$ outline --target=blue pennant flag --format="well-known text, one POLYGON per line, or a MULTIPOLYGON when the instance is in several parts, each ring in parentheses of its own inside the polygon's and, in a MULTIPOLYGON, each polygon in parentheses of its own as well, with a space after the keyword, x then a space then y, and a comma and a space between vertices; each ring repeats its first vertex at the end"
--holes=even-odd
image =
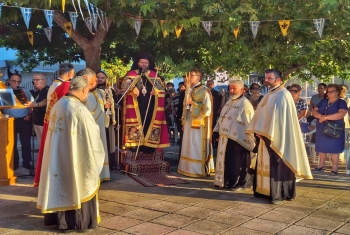
POLYGON ((89 4, 88 0, 84 0, 84 4, 85 2, 90 18, 91 16, 89 5, 89 4))
POLYGON ((256 39, 256 37, 260 23, 260 21, 250 21, 249 24, 250 22, 250 27, 252 31, 254 39, 255 37, 256 39))
POLYGON ((97 22, 98 24, 97 19, 98 21, 97 17, 98 18, 96 13, 95 12, 95 8, 93 4, 92 3, 88 4, 90 5, 92 20, 92 21, 95 31, 97 31, 97 22))
POLYGON ((53 23, 54 11, 52 10, 44 10, 44 14, 46 19, 48 23, 49 28, 52 28, 53 23))
POLYGON ((88 28, 91 34, 92 32, 92 21, 91 17, 88 17, 84 19, 85 23, 88 28))
POLYGON ((74 30, 76 30, 76 24, 78 16, 79 15, 75 12, 69 12, 70 19, 74 30))
POLYGON ((2 4, 4 3, 0 3, 0 17, 1 19, 2 8, 2 4))
POLYGON ((29 28, 29 24, 31 16, 32 10, 33 9, 29 8, 20 7, 21 12, 23 16, 25 23, 27 27, 27 29, 29 28))
POLYGON ((101 23, 102 28, 105 30, 104 26, 103 21, 101 18, 102 14, 102 11, 97 8, 96 7, 96 12, 99 19, 101 23), (101 12, 101 16, 100 14, 101 12))
POLYGON ((325 19, 323 18, 319 18, 321 19, 313 19, 314 24, 317 30, 320 37, 322 37, 323 29, 324 29, 325 19))

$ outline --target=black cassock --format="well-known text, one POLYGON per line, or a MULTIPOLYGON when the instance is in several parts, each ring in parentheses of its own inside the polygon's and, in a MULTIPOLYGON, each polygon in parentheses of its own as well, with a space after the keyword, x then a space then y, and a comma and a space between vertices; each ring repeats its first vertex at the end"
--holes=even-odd
MULTIPOLYGON (((263 139, 265 143, 270 156, 270 197, 256 192, 256 171, 255 174, 253 188, 254 192, 254 196, 267 198, 273 201, 286 199, 289 200, 293 199, 296 195, 296 179, 295 174, 284 162, 278 155, 270 146, 272 142, 267 138, 263 136, 263 139)), ((258 157, 259 159, 259 154, 258 157)))

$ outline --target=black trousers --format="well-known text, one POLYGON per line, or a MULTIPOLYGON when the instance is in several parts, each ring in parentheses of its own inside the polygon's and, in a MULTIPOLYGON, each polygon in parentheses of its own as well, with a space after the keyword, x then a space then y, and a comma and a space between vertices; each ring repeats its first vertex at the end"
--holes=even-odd
MULTIPOLYGON (((270 147, 271 141, 265 137, 262 137, 265 143, 270 156, 270 196, 266 198, 268 198, 271 200, 276 200, 291 199, 295 198, 296 194, 296 179, 295 174, 283 161, 274 150, 270 147)), ((267 197, 255 192, 256 185, 256 177, 254 183, 254 195, 260 197, 267 197)), ((258 157, 259 159, 259 154, 258 157)))
POLYGON ((91 200, 81 204, 81 209, 74 210, 60 211, 56 213, 49 213, 44 215, 44 225, 49 226, 53 225, 57 225, 59 229, 68 230, 77 230, 92 229, 96 228, 97 224, 97 207, 96 196, 91 199, 91 200))
POLYGON ((182 122, 182 121, 178 119, 176 119, 176 121, 177 129, 180 134, 180 140, 179 144, 180 142, 179 147, 180 145, 179 152, 179 161, 181 156, 182 142, 183 136, 183 132, 182 127, 183 129, 182 122))
MULTIPOLYGON (((109 164, 110 168, 112 166, 116 166, 115 151, 111 153, 110 152, 110 144, 109 129, 107 128, 105 128, 106 132, 107 148, 108 156, 109 160, 109 164)), ((114 147, 115 149, 115 146, 114 147)))
POLYGON ((18 133, 21 145, 22 157, 23 161, 22 163, 24 167, 30 168, 31 156, 31 143, 32 127, 32 123, 31 121, 27 121, 22 118, 15 118, 14 127, 15 131, 14 136, 14 169, 17 169, 19 165, 19 155, 17 147, 17 135, 18 133))

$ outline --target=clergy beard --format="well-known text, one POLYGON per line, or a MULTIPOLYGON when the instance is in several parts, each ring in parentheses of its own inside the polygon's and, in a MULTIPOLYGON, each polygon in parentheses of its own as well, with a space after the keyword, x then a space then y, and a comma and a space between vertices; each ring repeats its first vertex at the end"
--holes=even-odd
POLYGON ((106 86, 106 82, 102 83, 98 83, 97 85, 97 88, 101 88, 100 89, 105 87, 106 86))
POLYGON ((144 73, 148 71, 149 69, 149 68, 147 65, 146 67, 142 68, 144 67, 139 67, 139 73, 144 73))
POLYGON ((238 94, 230 94, 230 98, 232 99, 236 99, 240 97, 242 95, 238 94))

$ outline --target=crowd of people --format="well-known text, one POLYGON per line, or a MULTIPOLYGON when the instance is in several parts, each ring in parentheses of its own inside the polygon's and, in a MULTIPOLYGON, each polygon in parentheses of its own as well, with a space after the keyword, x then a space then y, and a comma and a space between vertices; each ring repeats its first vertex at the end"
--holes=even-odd
MULTIPOLYGON (((275 69, 265 70, 264 84, 270 91, 264 96, 260 94, 261 85, 253 82, 249 88, 240 80, 229 80, 228 92, 222 93, 214 90, 214 80, 209 80, 203 85, 203 72, 196 68, 190 70, 176 92, 172 83, 166 83, 157 75, 152 57, 146 53, 140 53, 135 59, 131 69, 125 76, 119 89, 115 90, 107 84, 108 76, 104 71, 94 71, 88 68, 76 72, 72 64, 64 63, 59 66, 59 76, 49 87, 44 74, 38 73, 33 76, 34 91, 32 95, 20 87, 21 79, 20 74, 11 74, 9 81, 10 89, 23 91, 27 98, 23 109, 4 109, 4 113, 15 118, 15 136, 19 135, 22 147, 23 167, 32 169, 34 163, 31 158, 30 138, 33 126, 40 145, 35 173, 34 186, 39 188, 37 207, 45 214, 44 225, 57 225, 59 229, 67 231, 93 229, 100 221, 97 196, 100 182, 110 179, 110 171, 117 168, 115 148, 116 142, 115 127, 120 127, 115 118, 118 112, 114 104, 124 94, 123 111, 123 124, 122 146, 136 152, 153 153, 156 149, 170 146, 168 127, 175 124, 180 135, 178 173, 188 177, 205 177, 215 172, 214 185, 220 189, 233 190, 244 190, 252 188, 256 197, 268 198, 274 205, 296 197, 296 177, 311 179, 312 175, 304 143, 302 132, 307 132, 312 128, 316 128, 315 141, 320 160, 314 171, 326 171, 325 163, 326 155, 330 154, 332 158, 332 175, 338 174, 338 166, 339 154, 344 150, 345 134, 345 126, 349 125, 348 112, 350 100, 346 97, 347 87, 334 84, 319 84, 318 93, 311 98, 310 105, 300 97, 302 88, 296 83, 285 89, 281 72, 275 69), (214 164, 214 149, 217 149, 216 164, 214 164), (332 129, 336 131, 337 136, 331 133, 332 129)), ((15 146, 14 169, 19 167, 19 154, 15 146)))

